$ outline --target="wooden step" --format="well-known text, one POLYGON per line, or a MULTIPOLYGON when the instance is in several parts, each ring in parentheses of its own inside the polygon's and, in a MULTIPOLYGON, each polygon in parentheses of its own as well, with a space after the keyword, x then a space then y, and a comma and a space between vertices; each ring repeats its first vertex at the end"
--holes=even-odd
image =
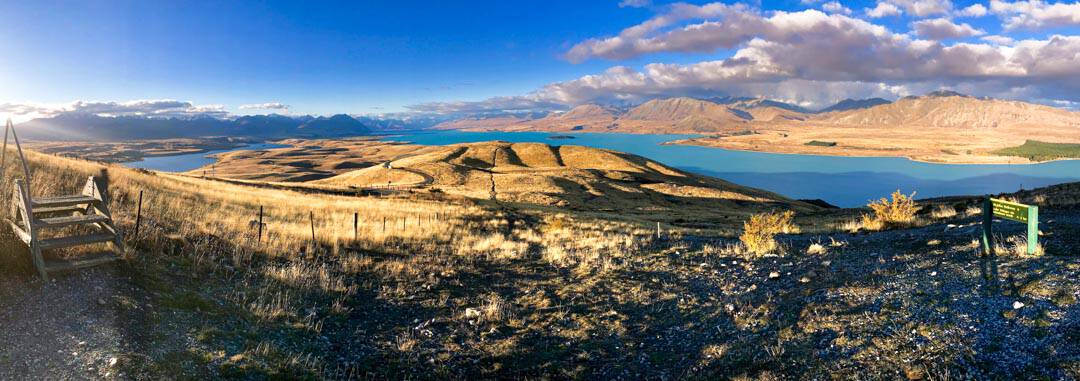
POLYGON ((34 219, 34 225, 41 227, 59 227, 73 225, 87 224, 91 223, 104 222, 110 219, 104 215, 94 214, 88 215, 80 215, 59 217, 43 218, 34 219))
POLYGON ((40 240, 39 247, 43 250, 75 246, 112 241, 116 237, 110 233, 96 233, 94 234, 54 238, 40 240))
POLYGON ((97 201, 94 197, 81 195, 75 195, 71 196, 64 196, 48 198, 42 198, 33 200, 33 206, 36 210, 37 207, 50 207, 74 205, 91 203, 97 201))
POLYGON ((47 272, 66 271, 84 268, 91 267, 119 260, 119 257, 109 251, 97 254, 89 255, 73 259, 66 260, 50 259, 45 259, 45 268, 47 272))
POLYGON ((32 210, 35 215, 44 214, 62 213, 85 212, 87 207, 82 206, 75 205, 71 206, 46 207, 36 208, 32 210))

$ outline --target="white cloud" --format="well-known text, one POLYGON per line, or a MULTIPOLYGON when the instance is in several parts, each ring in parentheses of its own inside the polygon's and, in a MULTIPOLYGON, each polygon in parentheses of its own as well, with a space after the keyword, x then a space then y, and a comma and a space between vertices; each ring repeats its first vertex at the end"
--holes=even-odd
POLYGON ((238 109, 243 110, 280 110, 286 112, 289 110, 289 106, 279 102, 266 102, 268 103, 250 104, 246 104, 238 106, 238 109))
POLYGON ((936 18, 917 21, 912 24, 914 31, 920 36, 935 40, 942 40, 962 38, 982 35, 986 32, 974 28, 965 23, 956 24, 949 20, 944 18, 936 18))
POLYGON ((76 101, 61 111, 88 113, 104 116, 141 116, 164 117, 227 117, 228 113, 223 105, 195 105, 191 102, 166 99, 159 100, 137 100, 122 102, 110 101, 106 102, 90 101, 76 101))
POLYGON ((56 104, 52 105, 31 103, 10 103, 0 104, 0 112, 16 119, 25 120, 40 117, 48 117, 63 113, 85 113, 103 116, 135 116, 187 118, 198 117, 207 117, 222 118, 230 116, 223 105, 196 105, 191 102, 166 99, 157 100, 136 100, 120 102, 114 101, 75 101, 69 104, 56 104))
POLYGON ((811 10, 798 12, 773 12, 769 17, 744 11, 739 17, 688 25, 671 31, 636 34, 636 38, 605 42, 603 50, 587 44, 578 51, 606 58, 632 57, 655 51, 707 51, 722 47, 737 48, 729 58, 688 64, 652 63, 638 69, 617 65, 601 73, 549 84, 522 97, 504 97, 463 105, 480 109, 496 104, 498 109, 508 109, 504 104, 528 103, 528 108, 537 103, 568 106, 589 102, 636 101, 665 96, 706 96, 718 94, 777 97, 809 105, 834 101, 843 94, 880 96, 887 94, 919 93, 944 87, 967 90, 976 95, 1004 95, 1024 99, 1057 99, 1080 100, 1080 65, 1074 64, 1080 52, 1080 36, 1060 36, 1012 42, 998 37, 986 37, 991 43, 941 43, 942 39, 981 35, 985 33, 965 24, 956 24, 946 19, 924 20, 914 23, 919 35, 930 39, 915 38, 857 18, 811 10), (1013 92, 1018 86, 1025 89, 1023 93, 1013 92))
POLYGON ((1038 29, 1080 25, 1080 2, 1068 3, 1059 3, 1049 4, 1039 0, 1009 2, 997 0, 990 0, 990 12, 1000 16, 1004 21, 1005 30, 1024 29, 1038 29))
POLYGON ((748 7, 742 4, 729 5, 721 3, 711 3, 700 6, 682 3, 677 3, 670 6, 667 12, 656 16, 640 24, 624 29, 617 36, 599 39, 590 39, 574 45, 564 56, 570 61, 577 63, 593 57, 599 57, 611 59, 624 59, 651 52, 670 51, 704 51, 727 45, 732 45, 742 41, 743 35, 721 36, 713 33, 722 28, 726 31, 733 31, 731 25, 739 25, 759 19, 755 12, 751 12, 748 7), (683 21, 713 18, 722 17, 724 22, 705 22, 670 31, 662 38, 651 37, 655 32, 683 21), (711 42, 714 47, 702 46, 704 42, 711 42))
POLYGON ((874 8, 865 8, 864 11, 867 16, 871 18, 879 18, 891 16, 898 16, 903 13, 898 7, 892 4, 883 2, 879 2, 874 8))
POLYGON ((918 17, 924 17, 939 14, 947 14, 952 11, 953 6, 950 0, 884 0, 904 10, 907 14, 918 17))
POLYGON ((957 14, 958 16, 965 17, 980 17, 984 16, 988 13, 988 9, 982 4, 977 3, 960 10, 957 14))
POLYGON ((988 36, 984 36, 979 39, 989 42, 996 45, 1011 45, 1015 43, 1014 39, 1010 37, 998 35, 992 35, 988 36))
POLYGON ((830 13, 838 13, 848 15, 852 14, 852 10, 846 7, 837 1, 832 1, 823 4, 822 9, 830 13))
POLYGON ((618 5, 620 8, 631 7, 635 8, 646 7, 651 5, 651 0, 622 0, 618 5))

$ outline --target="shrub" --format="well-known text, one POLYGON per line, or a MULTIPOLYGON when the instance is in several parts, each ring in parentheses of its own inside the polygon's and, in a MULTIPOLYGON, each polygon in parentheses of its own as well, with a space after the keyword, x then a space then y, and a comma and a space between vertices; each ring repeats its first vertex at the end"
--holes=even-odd
POLYGON ((774 238, 776 234, 786 233, 798 233, 798 227, 793 223, 794 211, 785 211, 783 212, 771 212, 752 215, 750 219, 744 223, 744 232, 740 236, 740 240, 749 253, 760 255, 769 253, 777 250, 778 244, 774 238))
POLYGON ((915 215, 919 209, 914 200, 914 192, 910 195, 906 195, 897 190, 891 194, 891 200, 886 198, 882 198, 877 201, 872 201, 867 205, 872 211, 872 215, 863 215, 862 220, 863 227, 869 230, 880 230, 890 226, 905 226, 911 224, 914 220, 915 215))
POLYGON ((935 219, 942 219, 953 218, 958 214, 954 207, 947 205, 938 205, 932 210, 931 216, 935 219))

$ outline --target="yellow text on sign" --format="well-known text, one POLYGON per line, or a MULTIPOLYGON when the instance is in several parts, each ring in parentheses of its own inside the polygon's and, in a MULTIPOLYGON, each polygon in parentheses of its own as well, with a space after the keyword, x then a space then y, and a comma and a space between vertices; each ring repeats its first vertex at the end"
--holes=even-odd
POLYGON ((1029 206, 998 199, 991 199, 993 210, 993 215, 999 217, 1024 223, 1027 223, 1029 214, 1028 210, 1029 206))

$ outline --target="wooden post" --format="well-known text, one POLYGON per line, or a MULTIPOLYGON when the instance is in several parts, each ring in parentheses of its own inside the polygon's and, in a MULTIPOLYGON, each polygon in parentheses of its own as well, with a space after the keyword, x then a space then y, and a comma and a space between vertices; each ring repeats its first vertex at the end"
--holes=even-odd
POLYGON ((1033 205, 1028 208, 1027 251, 1028 255, 1032 255, 1036 253, 1038 242, 1038 206, 1033 205))
POLYGON ((137 213, 135 225, 134 234, 136 240, 138 240, 141 221, 141 213, 143 197, 143 190, 140 190, 139 195, 137 209, 137 213))
POLYGON ((261 239, 263 232, 264 208, 261 204, 260 206, 258 218, 258 231, 257 242, 261 242, 261 239))
POLYGON ((313 211, 309 211, 309 220, 310 222, 312 239, 313 249, 316 242, 313 211))
POLYGON ((358 212, 354 212, 354 225, 353 223, 354 231, 354 241, 357 241, 358 237, 358 212))
POLYGON ((6 167, 6 149, 8 142, 9 131, 12 127, 12 123, 10 118, 8 118, 5 127, 3 142, 3 148, 0 152, 0 175, 4 174, 6 167))
POLYGON ((386 216, 383 216, 382 219, 382 232, 384 232, 385 234, 386 228, 386 216))
POLYGON ((991 199, 988 197, 984 200, 982 214, 983 214, 982 223, 983 227, 982 232, 982 244, 984 249, 984 253, 991 256, 994 254, 992 230, 993 210, 991 199))
POLYGON ((661 226, 659 220, 657 223, 656 235, 658 240, 661 239, 661 226))
POLYGON ((32 196, 31 181, 30 172, 18 138, 15 130, 13 124, 10 127, 12 137, 16 146, 21 161, 25 179, 26 185, 25 191, 26 191, 29 198, 30 202, 32 202, 32 196))

